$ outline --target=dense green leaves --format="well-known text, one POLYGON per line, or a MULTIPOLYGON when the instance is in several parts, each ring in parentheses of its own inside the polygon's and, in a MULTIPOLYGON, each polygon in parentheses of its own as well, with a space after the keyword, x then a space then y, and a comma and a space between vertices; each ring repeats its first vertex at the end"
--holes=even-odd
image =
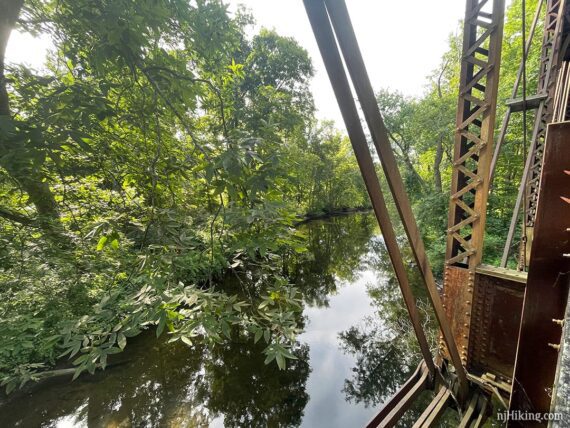
MULTIPOLYGON (((249 36, 252 18, 240 8, 233 16, 220 0, 119 0, 33 1, 26 2, 17 20, 20 2, 13 2, 12 21, 0 20, 2 36, 17 24, 21 30, 51 38, 55 46, 44 69, 33 70, 2 57, 0 99, 0 376, 7 390, 33 379, 63 356, 77 366, 76 375, 106 367, 110 355, 120 352, 143 330, 151 328, 159 335, 196 347, 197 341, 215 348, 244 335, 265 353, 265 361, 283 368, 295 357, 291 350, 303 316, 297 288, 309 277, 286 276, 289 254, 303 252, 315 237, 302 235, 294 227, 300 216, 368 206, 368 199, 348 139, 329 124, 316 122, 309 83, 314 71, 308 53, 296 41, 265 29, 249 36), (222 277, 242 270, 255 277, 239 289, 225 287, 222 277)), ((454 36, 439 68, 430 77, 425 95, 416 99, 381 90, 378 100, 434 265, 439 269, 443 261, 460 46, 454 36)), ((516 116, 501 159, 490 207, 487 256, 493 259, 507 222, 521 168, 520 121, 516 116)), ((500 99, 508 98, 520 51, 518 0, 508 9, 500 99)), ((324 292, 308 296, 308 300, 325 302, 324 292)), ((331 284, 332 273, 318 284, 323 290, 331 284)), ((532 51, 529 70, 537 63, 537 52, 532 51)), ((347 256, 340 248, 327 259, 347 256)), ((534 87, 537 75, 530 73, 530 88, 534 87)))
POLYGON ((3 103, 0 118, 0 278, 2 284, 0 308, 0 375, 9 389, 41 367, 33 364, 53 365, 58 357, 69 358, 77 368, 76 375, 105 367, 109 356, 128 347, 129 339, 148 328, 193 347, 198 335, 203 341, 218 345, 245 331, 264 346, 266 356, 282 369, 292 354, 288 351, 297 333, 301 309, 296 292, 280 274, 281 254, 304 251, 304 239, 292 226, 304 213, 366 205, 360 178, 347 141, 329 126, 318 131, 308 82, 314 72, 307 52, 294 40, 265 29, 249 38, 250 16, 240 9, 234 15, 218 0, 106 1, 65 1, 39 0, 26 2, 17 22, 19 29, 50 38, 55 46, 44 69, 38 71, 7 61, 5 88, 9 96, 3 103), (225 271, 246 267, 257 270, 259 288, 248 290, 226 290, 218 284, 225 271))

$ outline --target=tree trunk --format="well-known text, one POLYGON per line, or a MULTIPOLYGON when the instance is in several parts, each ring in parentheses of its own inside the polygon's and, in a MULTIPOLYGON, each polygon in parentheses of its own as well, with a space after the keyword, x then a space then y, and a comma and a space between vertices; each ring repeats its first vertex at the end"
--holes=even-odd
POLYGON ((0 115, 5 116, 9 116, 10 114, 9 101, 6 87, 5 74, 5 54, 8 41, 11 32, 20 13, 20 11, 23 5, 23 0, 0 0, 0 10, 2 13, 0 16, 0 115))
MULTIPOLYGON (((0 163, 29 196, 29 200, 36 208, 38 215, 41 217, 53 220, 59 218, 59 215, 56 203, 48 183, 43 180, 40 172, 20 167, 22 166, 12 160, 6 161, 0 158, 0 163)), ((11 32, 18 18, 23 5, 23 0, 0 0, 0 11, 2 11, 0 18, 0 117, 4 116, 11 119, 10 104, 7 89, 7 84, 5 74, 5 55, 8 42, 11 32)), ((4 153, 7 148, 7 141, 0 141, 0 147, 4 153)))
MULTIPOLYGON (((437 192, 442 192, 441 165, 443 159, 444 151, 444 147, 443 143, 444 139, 444 135, 440 135, 437 144, 436 148, 436 152, 434 162, 434 186, 437 192)), ((443 98, 442 87, 442 80, 445 72, 448 66, 449 62, 447 59, 442 65, 437 81, 437 89, 438 97, 440 100, 443 98)))
POLYGON ((394 151, 396 156, 402 159, 405 164, 409 170, 420 187, 424 187, 425 183, 423 179, 417 171, 414 166, 414 165, 409 156, 409 154, 406 143, 402 144, 390 130, 388 130, 388 135, 392 142, 400 149, 400 154, 396 151, 394 151))
POLYGON ((437 144, 434 162, 434 186, 437 192, 442 193, 442 185, 441 170, 440 170, 444 152, 443 141, 444 137, 440 137, 437 144))

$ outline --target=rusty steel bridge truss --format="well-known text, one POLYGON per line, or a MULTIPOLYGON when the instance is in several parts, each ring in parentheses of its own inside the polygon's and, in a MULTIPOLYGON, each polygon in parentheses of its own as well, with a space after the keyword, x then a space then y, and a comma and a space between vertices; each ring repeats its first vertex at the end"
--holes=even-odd
POLYGON ((456 407, 462 416, 460 427, 477 427, 482 425, 490 412, 492 395, 509 404, 509 410, 549 411, 561 333, 560 326, 567 300, 570 268, 570 188, 570 151, 563 146, 570 138, 569 106, 570 82, 568 6, 566 0, 539 0, 511 96, 493 150, 504 21, 505 0, 466 0, 460 80, 458 101, 443 290, 438 290, 371 85, 344 0, 304 0, 306 10, 337 100, 419 344, 423 360, 410 378, 369 423, 368 427, 389 427, 394 425, 424 390, 434 390, 434 398, 413 427, 431 427, 449 406, 456 407), (482 265, 482 257, 488 196, 492 186, 493 177, 512 114, 534 110, 534 124, 526 161, 501 264, 497 267, 482 265), (439 352, 433 356, 427 340, 374 164, 355 98, 359 104, 413 253, 441 332, 439 352), (525 89, 525 64, 541 17, 544 23, 537 94, 517 98, 522 81, 525 89), (517 270, 507 268, 508 259, 523 207, 522 257, 517 270))
MULTIPOLYGON (((522 62, 513 90, 513 100, 509 106, 501 129, 492 164, 494 170, 500 150, 503 145, 511 113, 515 106, 519 111, 526 110, 535 110, 535 117, 529 153, 525 165, 501 261, 501 267, 506 267, 513 242, 516 229, 519 223, 520 209, 524 206, 525 235, 521 241, 519 266, 522 271, 528 263, 533 235, 533 230, 537 207, 539 184, 543 160, 547 126, 552 120, 552 114, 556 83, 556 76, 561 64, 560 55, 565 20, 563 17, 566 6, 566 0, 547 0, 544 21, 544 29, 541 50, 538 86, 537 94, 523 104, 520 99, 515 99, 519 88, 522 66, 522 62)), ((534 28, 544 1, 539 2, 525 51, 527 55, 534 33, 534 28)))

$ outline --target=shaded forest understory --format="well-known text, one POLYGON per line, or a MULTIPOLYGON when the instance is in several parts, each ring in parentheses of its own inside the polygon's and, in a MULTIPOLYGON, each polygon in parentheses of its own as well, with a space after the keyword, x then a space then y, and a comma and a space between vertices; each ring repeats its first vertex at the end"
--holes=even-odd
MULTIPOLYGON (((314 72, 308 52, 294 40, 265 29, 251 35, 253 19, 245 9, 231 14, 223 3, 214 0, 104 1, 0 0, 0 78, 0 376, 8 392, 25 382, 40 379, 61 358, 69 359, 77 375, 106 367, 108 356, 123 351, 131 337, 148 328, 191 346, 216 348, 230 339, 252 340, 265 355, 265 362, 282 368, 296 355, 291 351, 303 320, 301 294, 287 272, 288 259, 307 251, 307 236, 295 226, 301 217, 365 207, 369 202, 347 137, 330 123, 317 121, 309 84, 314 72), (54 46, 43 69, 35 70, 4 57, 9 35, 13 28, 51 39, 54 46), (224 274, 246 272, 253 277, 239 290, 225 289, 219 281, 224 274)), ((415 99, 382 89, 377 96, 434 268, 440 273, 444 253, 461 41, 453 35, 440 66, 427 79, 425 94, 415 99)), ((491 260, 499 256, 523 165, 520 117, 514 116, 497 171, 489 211, 486 256, 491 260)), ((520 57, 520 0, 514 0, 507 14, 500 93, 502 102, 509 97, 520 57)), ((528 70, 538 70, 536 42, 528 60, 528 70)), ((534 90, 537 76, 529 74, 529 94, 534 90)), ((528 0, 527 11, 531 17, 538 2, 528 0)))

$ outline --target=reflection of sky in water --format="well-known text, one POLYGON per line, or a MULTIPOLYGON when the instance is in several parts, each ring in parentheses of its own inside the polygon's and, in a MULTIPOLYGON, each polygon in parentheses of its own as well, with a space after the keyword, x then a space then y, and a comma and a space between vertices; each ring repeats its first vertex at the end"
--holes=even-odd
MULTIPOLYGON (((258 416, 276 411, 303 412, 302 428, 363 427, 378 410, 379 405, 366 409, 363 404, 348 403, 342 390, 346 379, 351 379, 356 361, 354 353, 346 354, 341 350, 339 334, 354 326, 363 325, 366 317, 376 313, 366 288, 368 284, 375 285, 387 279, 375 263, 368 263, 378 251, 370 245, 378 231, 364 221, 370 217, 350 216, 325 223, 315 223, 308 228, 314 231, 313 242, 321 252, 315 251, 315 258, 302 265, 302 287, 308 287, 308 300, 319 302, 319 306, 305 306, 304 313, 307 319, 305 331, 298 339, 309 347, 308 362, 312 371, 300 364, 288 375, 271 366, 263 366, 262 348, 255 350, 252 344, 228 348, 226 353, 211 354, 200 348, 191 350, 180 344, 171 346, 156 340, 153 334, 130 341, 124 356, 125 364, 91 376, 83 376, 73 383, 61 378, 51 385, 23 394, 2 406, 0 398, 0 428, 5 426, 66 428, 71 427, 192 426, 224 428, 224 413, 229 419, 242 405, 258 416), (301 400, 298 408, 282 406, 277 389, 273 400, 266 400, 279 385, 286 387, 294 394, 309 394, 307 405, 301 400), (248 365, 249 360, 257 358, 249 352, 258 352, 259 363, 248 365), (197 414, 205 415, 196 426, 197 414), (339 279, 335 272, 350 281, 339 279), (240 386, 253 382, 249 388, 240 386), (328 300, 328 306, 321 305, 328 300)), ((279 426, 290 421, 291 413, 277 418, 279 426)), ((374 327, 382 328, 383 322, 375 317, 374 327)))
POLYGON ((309 319, 306 332, 300 336, 300 341, 310 345, 310 360, 312 371, 308 379, 307 388, 310 398, 304 412, 303 427, 351 427, 364 426, 377 410, 373 408, 366 409, 362 404, 348 403, 342 390, 345 380, 351 376, 351 369, 355 363, 353 356, 346 355, 339 348, 338 334, 348 328, 361 322, 362 318, 373 313, 369 298, 366 291, 366 284, 377 280, 376 273, 371 271, 363 271, 355 282, 340 288, 338 294, 330 297, 330 308, 309 307, 305 309, 305 314, 309 319))
MULTIPOLYGON (((363 318, 374 313, 366 289, 366 285, 378 280, 378 272, 366 270, 359 274, 357 279, 352 283, 341 285, 340 280, 338 293, 329 297, 329 307, 306 307, 304 313, 308 320, 304 334, 299 336, 299 341, 310 346, 310 362, 312 370, 307 383, 307 391, 310 397, 304 412, 302 427, 311 428, 325 427, 330 428, 362 427, 378 412, 376 408, 367 408, 362 404, 348 403, 342 390, 345 380, 351 376, 351 369, 355 364, 354 356, 344 354, 340 348, 338 334, 350 327, 363 322, 363 318)), ((218 417, 210 423, 210 428, 223 428, 223 417, 218 417)))
POLYGON ((66 416, 61 417, 54 421, 54 426, 58 428, 88 428, 87 417, 85 416, 77 416, 78 414, 80 415, 84 409, 88 406, 88 402, 78 407, 74 414, 66 416))

